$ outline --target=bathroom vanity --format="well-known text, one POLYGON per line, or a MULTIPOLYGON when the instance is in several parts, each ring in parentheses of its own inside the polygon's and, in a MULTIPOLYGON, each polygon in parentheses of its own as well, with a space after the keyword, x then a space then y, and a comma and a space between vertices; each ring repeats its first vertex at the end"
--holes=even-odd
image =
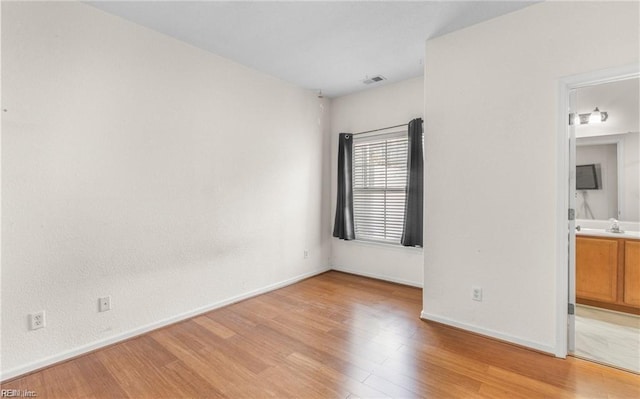
POLYGON ((576 295, 577 303, 628 313, 640 314, 640 236, 639 232, 619 233, 609 233, 604 230, 596 229, 583 229, 576 235, 576 295))

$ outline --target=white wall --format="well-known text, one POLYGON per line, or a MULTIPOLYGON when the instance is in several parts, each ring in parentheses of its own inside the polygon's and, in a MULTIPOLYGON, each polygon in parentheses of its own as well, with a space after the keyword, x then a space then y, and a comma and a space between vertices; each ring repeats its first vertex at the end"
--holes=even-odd
POLYGON ((601 110, 608 112, 609 116, 606 122, 598 124, 588 124, 576 126, 575 132, 578 146, 582 143, 593 144, 611 142, 619 142, 622 146, 622 158, 619 165, 622 185, 620 204, 620 214, 617 219, 636 222, 640 221, 640 145, 638 141, 640 126, 640 79, 635 78, 580 88, 577 91, 577 102, 576 106, 579 113, 591 112, 595 106, 599 106, 601 110))
POLYGON ((623 212, 621 218, 622 220, 629 221, 640 222, 640 133, 636 132, 634 133, 628 133, 624 135, 624 156, 622 169, 624 184, 622 207, 623 212))
POLYGON ((582 2, 545 2, 427 42, 425 62, 425 122, 426 140, 425 191, 425 247, 423 317, 451 324, 553 353, 561 341, 562 326, 557 326, 557 304, 565 299, 556 298, 557 252, 556 222, 566 216, 566 210, 558 211, 557 177, 562 166, 557 164, 558 87, 560 78, 602 69, 638 63, 638 3, 582 2), (474 284, 484 289, 483 302, 471 301, 471 291, 474 284))
MULTIPOLYGON (((335 216, 337 165, 338 135, 343 132, 359 132, 407 123, 412 119, 422 117, 424 108, 424 79, 420 77, 333 99, 331 106, 331 194, 332 212, 330 218, 332 225, 335 216)), ((331 257, 331 265, 335 269, 417 286, 422 286, 423 254, 421 249, 389 246, 353 241, 346 241, 332 238, 331 257)))
POLYGON ((2 114, 2 379, 218 305, 328 269, 329 260, 329 217, 327 167, 328 141, 324 138, 327 118, 316 95, 80 3, 2 3, 2 107, 8 110, 2 114), (29 332, 27 314, 46 309, 47 328, 29 332), (113 311, 97 313, 97 297, 112 295, 113 311), (310 249, 310 259, 303 259, 303 249, 310 249))
POLYGON ((608 113, 608 119, 603 123, 577 125, 575 129, 576 137, 585 137, 609 135, 640 131, 640 79, 635 78, 584 87, 577 89, 576 100, 576 111, 581 114, 592 112, 596 106, 608 113))

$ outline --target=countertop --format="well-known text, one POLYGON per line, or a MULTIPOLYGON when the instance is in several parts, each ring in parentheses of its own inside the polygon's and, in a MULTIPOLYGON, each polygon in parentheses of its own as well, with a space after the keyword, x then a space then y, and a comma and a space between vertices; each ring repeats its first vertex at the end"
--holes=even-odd
POLYGON ((576 236, 589 236, 604 237, 615 238, 636 239, 640 239, 640 232, 636 231, 626 231, 623 233, 615 233, 607 232, 606 230, 602 229, 581 228, 581 230, 576 232, 576 236))

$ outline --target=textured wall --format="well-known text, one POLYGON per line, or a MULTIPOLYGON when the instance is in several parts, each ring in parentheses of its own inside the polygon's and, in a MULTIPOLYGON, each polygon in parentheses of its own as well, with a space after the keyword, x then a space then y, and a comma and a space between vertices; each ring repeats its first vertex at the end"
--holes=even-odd
POLYGON ((67 2, 24 3, 2 2, 2 107, 7 109, 2 118, 2 369, 5 377, 186 314, 256 291, 328 268, 329 211, 325 196, 328 148, 323 134, 327 117, 314 93, 301 89, 82 4, 67 2), (46 309, 47 328, 29 332, 27 314, 46 309), (97 297, 112 295, 113 311, 97 313, 97 297), (304 249, 310 249, 310 258, 303 259, 304 249))
POLYGON ((637 2, 559 2, 545 2, 427 42, 425 58, 425 128, 426 133, 425 202, 424 316, 554 353, 565 329, 558 324, 561 297, 557 298, 558 251, 556 229, 558 221, 566 217, 566 209, 558 210, 558 168, 567 167, 558 163, 558 82, 563 77, 638 63, 639 42, 637 2), (484 287, 483 302, 472 301, 471 292, 474 285, 484 287))
MULTIPOLYGON (((332 134, 331 143, 331 182, 332 224, 335 211, 337 168, 338 135, 342 132, 358 132, 406 123, 415 118, 422 117, 424 108, 424 79, 420 77, 337 98, 332 101, 331 130, 332 134)), ((331 265, 335 269, 418 286, 422 286, 423 272, 423 254, 421 249, 379 245, 352 241, 348 242, 332 238, 331 257, 331 265)))

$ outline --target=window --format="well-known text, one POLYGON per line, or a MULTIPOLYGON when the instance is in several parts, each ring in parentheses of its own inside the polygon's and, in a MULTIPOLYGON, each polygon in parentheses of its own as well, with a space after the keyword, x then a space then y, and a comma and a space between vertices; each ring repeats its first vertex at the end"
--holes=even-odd
POLYGON ((406 190, 407 166, 407 148, 408 142, 406 130, 401 132, 365 137, 354 137, 353 162, 353 196, 355 231, 356 239, 378 241, 399 244, 402 236, 406 190))

